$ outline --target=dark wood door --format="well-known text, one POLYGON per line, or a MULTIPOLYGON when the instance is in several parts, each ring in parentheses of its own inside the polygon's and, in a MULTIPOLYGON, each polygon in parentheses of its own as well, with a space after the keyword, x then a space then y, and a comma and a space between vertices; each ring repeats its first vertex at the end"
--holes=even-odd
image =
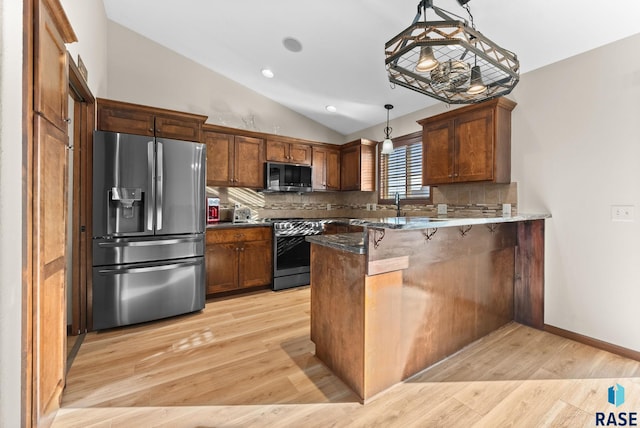
POLYGON ((207 244, 206 253, 207 289, 207 294, 236 289, 238 286, 238 259, 239 247, 238 243, 225 243, 221 244, 207 244))
POLYGON ((37 413, 36 419, 58 408, 64 384, 64 363, 66 359, 65 335, 66 329, 66 292, 65 294, 67 255, 67 151, 68 139, 67 134, 42 117, 35 117, 34 160, 35 166, 33 236, 34 254, 34 270, 33 311, 35 315, 33 322, 34 336, 33 364, 35 386, 34 391, 34 406, 37 413))
POLYGON ((261 285, 267 285, 271 283, 272 273, 272 248, 271 250, 272 241, 268 240, 263 240, 259 241, 251 241, 242 243, 240 247, 239 280, 239 288, 258 286, 261 285))
POLYGON ((325 170, 326 184, 326 190, 340 190, 340 152, 337 150, 333 150, 329 149, 326 153, 326 166, 325 170))
POLYGON ((155 118, 155 128, 156 136, 166 138, 198 142, 200 141, 200 130, 201 124, 199 120, 180 117, 174 117, 162 115, 157 115, 155 118))
POLYGON ((327 151, 322 148, 314 147, 312 154, 312 181, 313 189, 318 190, 324 190, 327 188, 326 177, 326 173, 327 151))
POLYGON ((37 22, 35 44, 34 104, 34 108, 37 113, 46 118, 56 127, 66 131, 67 127, 68 105, 67 91, 68 85, 68 70, 66 48, 63 40, 49 9, 41 2, 37 2, 37 22))
POLYGON ((305 144, 301 144, 291 143, 289 146, 289 163, 311 165, 312 159, 312 151, 311 146, 305 144))
POLYGON ((360 160, 361 146, 354 146, 343 150, 341 153, 341 163, 340 167, 341 187, 342 190, 360 190, 360 160))
POLYGON ((423 131, 423 185, 429 185, 449 183, 453 181, 454 177, 454 123, 451 119, 446 121, 438 122, 424 126, 423 131))
POLYGON ((235 136, 235 150, 233 184, 234 186, 254 188, 264 188, 264 167, 265 157, 264 140, 259 138, 240 136, 235 136))
POLYGON ((459 116, 455 122, 455 151, 456 165, 454 169, 454 177, 455 181, 465 182, 493 180, 494 146, 492 126, 493 120, 493 109, 484 109, 477 111, 473 111, 459 116))
POLYGON ((67 214, 68 160, 68 68, 65 42, 75 41, 75 35, 64 17, 47 1, 40 0, 33 3, 35 7, 33 65, 33 146, 31 168, 33 180, 31 189, 33 205, 29 220, 32 225, 32 246, 29 257, 33 257, 31 276, 32 282, 28 319, 29 346, 25 350, 30 365, 28 369, 29 385, 23 385, 31 394, 26 400, 33 426, 45 425, 50 422, 47 418, 58 410, 65 381, 66 339, 66 270, 68 253, 67 242, 68 219, 67 214))
POLYGON ((268 139, 266 145, 266 161, 287 163, 290 162, 289 143, 268 139))
POLYGON ((117 106, 98 104, 97 115, 97 126, 99 130, 105 131, 126 133, 139 135, 154 137, 155 119, 152 113, 145 111, 117 106))
POLYGON ((232 184, 233 163, 234 151, 234 135, 205 131, 203 134, 203 141, 206 145, 207 155, 207 185, 214 186, 227 186, 232 184))

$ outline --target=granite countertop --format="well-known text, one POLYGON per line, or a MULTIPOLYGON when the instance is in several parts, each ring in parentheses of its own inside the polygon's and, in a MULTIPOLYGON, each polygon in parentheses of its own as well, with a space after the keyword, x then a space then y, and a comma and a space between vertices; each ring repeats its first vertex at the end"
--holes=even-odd
POLYGON ((402 229, 419 229, 462 226, 469 225, 500 223, 536 220, 550 218, 551 214, 516 214, 509 216, 481 215, 470 215, 465 213, 460 215, 429 217, 403 217, 373 218, 353 219, 349 220, 349 224, 362 226, 371 228, 402 229))
POLYGON ((306 239, 308 242, 358 254, 366 254, 366 251, 364 242, 365 234, 361 232, 359 233, 349 233, 325 235, 317 235, 307 236, 306 239))
MULTIPOLYGON (((465 213, 461 215, 433 217, 397 217, 352 219, 348 220, 348 224, 362 226, 366 228, 404 230, 430 229, 444 227, 452 227, 470 225, 501 223, 535 220, 550 218, 551 214, 517 214, 510 216, 480 215, 470 215, 465 213)), ((313 243, 357 254, 366 254, 367 250, 364 240, 366 236, 366 231, 362 233, 349 233, 329 235, 306 236, 307 241, 313 243)))

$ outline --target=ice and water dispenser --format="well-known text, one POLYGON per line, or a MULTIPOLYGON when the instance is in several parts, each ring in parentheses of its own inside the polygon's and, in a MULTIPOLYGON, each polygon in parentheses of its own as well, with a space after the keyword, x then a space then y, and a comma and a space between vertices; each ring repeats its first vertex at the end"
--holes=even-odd
POLYGON ((118 235, 134 233, 141 233, 145 232, 145 209, 144 193, 141 188, 113 187, 108 192, 108 201, 107 205, 108 211, 108 235, 118 235))

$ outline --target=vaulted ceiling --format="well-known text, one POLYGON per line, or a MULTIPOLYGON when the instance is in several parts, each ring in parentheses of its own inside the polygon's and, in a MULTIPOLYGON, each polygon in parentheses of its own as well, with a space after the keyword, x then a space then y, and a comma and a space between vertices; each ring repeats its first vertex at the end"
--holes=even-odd
MULTIPOLYGON (((342 134, 346 135, 383 122, 387 116, 383 104, 393 104, 392 119, 439 102, 426 96, 401 87, 392 88, 386 77, 384 44, 409 25, 416 13, 419 0, 231 0, 103 0, 108 18, 342 134), (283 40, 292 38, 300 42, 301 51, 294 52, 286 48, 283 40), (263 68, 272 69, 274 77, 269 79, 260 74, 263 68), (336 106, 336 112, 327 112, 326 105, 336 106)), ((532 0, 473 0, 468 3, 478 30, 494 41, 517 54, 523 73, 640 32, 640 3, 636 0, 611 0, 604 2, 571 0, 548 1, 532 0)), ((467 12, 454 0, 434 0, 434 5, 468 19, 467 12)))

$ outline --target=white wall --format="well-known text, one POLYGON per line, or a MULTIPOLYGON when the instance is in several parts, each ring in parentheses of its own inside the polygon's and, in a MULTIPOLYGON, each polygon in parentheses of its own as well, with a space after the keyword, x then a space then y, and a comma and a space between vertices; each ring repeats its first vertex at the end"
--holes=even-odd
POLYGON ((545 323, 635 350, 640 352, 640 322, 638 317, 640 301, 640 56, 631 54, 638 51, 640 38, 639 34, 634 36, 526 74, 512 94, 518 105, 513 113, 513 179, 519 183, 519 211, 550 211, 554 218, 547 222, 546 260, 545 323), (615 204, 636 206, 636 219, 631 223, 611 222, 610 207, 615 204))
POLYGON ((88 71, 88 85, 95 97, 106 97, 107 91, 107 21, 103 0, 60 0, 62 5, 79 41, 66 46, 76 64, 78 63, 79 54, 88 71))
MULTIPOLYGON (((546 222, 546 256, 545 323, 640 352, 640 322, 638 316, 640 304, 640 56, 629 54, 638 50, 640 37, 634 36, 522 75, 520 83, 508 97, 519 103, 512 114, 512 181, 518 183, 518 212, 549 212, 554 217, 546 222), (635 222, 611 222, 610 205, 635 205, 635 222)), ((398 136, 421 130, 417 120, 443 112, 448 107, 440 104, 390 121, 394 136, 398 136)), ((381 139, 385 123, 351 135, 347 139, 362 137, 381 139)))
POLYGON ((344 143, 344 136, 200 65, 110 20, 108 26, 108 98, 118 100, 200 114, 209 116, 207 122, 236 128, 244 128, 258 131, 332 143, 344 143), (254 126, 246 125, 245 121, 250 122, 252 117, 254 126))
POLYGON ((22 152, 22 0, 0 0, 0 207, 0 427, 20 427, 21 403, 21 322, 22 289, 21 278, 22 256, 22 211, 23 207, 21 178, 22 152))

